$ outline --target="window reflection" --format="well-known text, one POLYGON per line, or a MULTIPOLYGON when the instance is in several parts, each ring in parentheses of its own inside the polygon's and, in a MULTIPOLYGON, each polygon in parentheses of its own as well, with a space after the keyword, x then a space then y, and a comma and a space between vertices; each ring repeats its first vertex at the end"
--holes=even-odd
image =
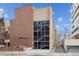
POLYGON ((49 49, 49 21, 35 21, 34 24, 34 49, 49 49))

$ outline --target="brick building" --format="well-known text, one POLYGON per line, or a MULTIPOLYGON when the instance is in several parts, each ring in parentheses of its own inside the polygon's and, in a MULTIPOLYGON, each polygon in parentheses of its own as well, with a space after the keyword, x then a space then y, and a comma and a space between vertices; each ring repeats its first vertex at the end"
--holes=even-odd
POLYGON ((16 9, 16 16, 15 20, 13 20, 10 24, 10 29, 9 27, 10 34, 11 46, 14 46, 12 47, 17 46, 24 48, 39 49, 53 49, 55 45, 55 40, 56 40, 55 36, 55 32, 52 16, 52 8, 51 7, 41 8, 37 9, 32 6, 33 5, 29 5, 27 6, 26 6, 19 8, 16 9))

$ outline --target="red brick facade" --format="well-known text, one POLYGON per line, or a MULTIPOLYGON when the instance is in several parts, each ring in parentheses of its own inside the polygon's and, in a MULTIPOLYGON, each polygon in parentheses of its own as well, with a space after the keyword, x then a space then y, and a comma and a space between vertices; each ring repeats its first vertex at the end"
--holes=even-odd
POLYGON ((15 20, 11 22, 9 30, 10 32, 10 34, 11 46, 15 46, 28 47, 32 47, 32 29, 33 25, 32 27, 33 17, 33 9, 31 5, 26 6, 21 8, 17 8, 16 11, 16 19, 15 20), (22 36, 23 36, 23 37, 22 38, 22 36))

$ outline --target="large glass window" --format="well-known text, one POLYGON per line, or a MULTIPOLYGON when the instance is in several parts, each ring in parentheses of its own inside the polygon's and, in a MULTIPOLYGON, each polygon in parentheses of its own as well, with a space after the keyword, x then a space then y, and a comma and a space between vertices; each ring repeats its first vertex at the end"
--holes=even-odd
POLYGON ((34 24, 34 37, 33 41, 34 43, 34 47, 32 48, 37 49, 49 49, 49 21, 35 21, 34 24))

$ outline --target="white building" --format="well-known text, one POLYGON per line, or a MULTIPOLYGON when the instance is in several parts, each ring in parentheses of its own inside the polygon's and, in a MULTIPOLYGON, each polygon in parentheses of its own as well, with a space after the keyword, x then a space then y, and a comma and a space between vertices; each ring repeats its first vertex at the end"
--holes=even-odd
POLYGON ((8 20, 4 20, 5 25, 5 29, 7 32, 10 25, 10 21, 8 20))
POLYGON ((79 4, 75 3, 72 5, 72 13, 71 11, 72 17, 71 15, 72 19, 72 36, 70 37, 77 39, 79 39, 79 4))

